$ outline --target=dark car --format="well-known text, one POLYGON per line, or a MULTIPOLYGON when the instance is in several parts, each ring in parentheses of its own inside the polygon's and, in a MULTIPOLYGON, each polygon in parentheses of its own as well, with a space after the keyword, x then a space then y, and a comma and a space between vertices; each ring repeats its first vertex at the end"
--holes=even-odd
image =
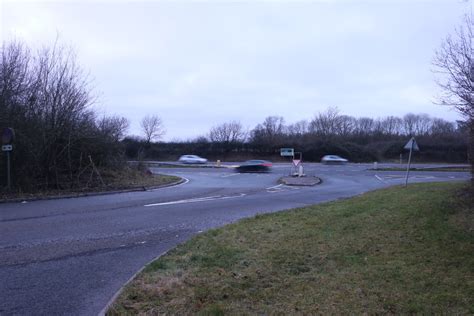
POLYGON ((236 171, 241 173, 246 172, 270 172, 271 170, 272 164, 270 161, 260 160, 248 160, 236 168, 236 171))

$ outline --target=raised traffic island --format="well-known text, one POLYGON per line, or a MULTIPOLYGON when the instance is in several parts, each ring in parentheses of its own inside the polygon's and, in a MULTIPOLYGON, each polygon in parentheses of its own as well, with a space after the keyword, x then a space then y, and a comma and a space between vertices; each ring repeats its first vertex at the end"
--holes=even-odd
POLYGON ((304 176, 300 177, 296 176, 285 176, 280 178, 278 182, 286 185, 293 186, 313 186, 321 183, 322 181, 319 177, 313 176, 304 176))

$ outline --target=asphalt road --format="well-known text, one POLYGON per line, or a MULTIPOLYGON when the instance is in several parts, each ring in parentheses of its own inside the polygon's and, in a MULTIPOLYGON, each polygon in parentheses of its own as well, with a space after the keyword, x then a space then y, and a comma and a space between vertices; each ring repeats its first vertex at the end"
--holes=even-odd
MULTIPOLYGON (((91 315, 98 314, 121 286, 138 270, 149 261, 200 232, 260 213, 271 212, 353 196, 370 190, 404 183, 404 172, 381 172, 365 170, 373 165, 351 164, 343 166, 326 166, 318 164, 306 164, 305 174, 320 176, 324 183, 314 187, 291 187, 277 184, 277 179, 290 172, 290 165, 277 164, 271 174, 237 174, 230 169, 172 168, 152 168, 153 172, 178 175, 189 180, 182 185, 149 191, 77 198, 0 204, 0 315, 20 314, 25 315, 91 315)), ((469 174, 461 172, 412 172, 410 182, 469 180, 469 174)))

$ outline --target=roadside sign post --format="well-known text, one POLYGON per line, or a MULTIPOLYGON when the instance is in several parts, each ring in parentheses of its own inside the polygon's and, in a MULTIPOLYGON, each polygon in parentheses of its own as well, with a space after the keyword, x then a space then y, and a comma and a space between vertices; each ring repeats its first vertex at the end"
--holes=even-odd
POLYGON ((3 127, 1 136, 2 146, 2 151, 6 152, 7 162, 7 186, 8 190, 11 190, 11 170, 10 153, 13 149, 13 147, 12 143, 14 139, 14 130, 11 128, 4 128, 3 127))
POLYGON ((293 159, 293 163, 295 170, 295 174, 296 174, 300 177, 302 177, 304 173, 303 172, 303 166, 301 165, 302 157, 302 152, 295 152, 295 155, 293 159))
POLYGON ((8 151, 6 152, 7 156, 7 186, 8 190, 11 190, 11 176, 10 159, 10 151, 8 151))
POLYGON ((404 149, 409 150, 409 156, 408 160, 406 176, 405 183, 405 187, 407 187, 408 182, 409 174, 411 163, 412 152, 415 151, 419 151, 419 148, 413 136, 409 141, 404 147, 404 149))
MULTIPOLYGON (((280 151, 280 155, 283 157, 292 157, 290 158, 294 159, 294 148, 281 148, 280 151)), ((293 170, 290 170, 290 176, 292 171, 293 170)))
POLYGON ((294 148, 281 148, 280 151, 280 155, 283 157, 294 157, 294 148))

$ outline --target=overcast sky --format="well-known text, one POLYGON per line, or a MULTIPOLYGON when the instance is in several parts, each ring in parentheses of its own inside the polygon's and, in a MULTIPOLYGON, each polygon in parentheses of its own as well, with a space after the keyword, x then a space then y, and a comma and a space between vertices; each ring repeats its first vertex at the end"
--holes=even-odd
POLYGON ((131 123, 130 133, 140 135, 139 122, 145 114, 156 114, 162 118, 167 132, 165 140, 193 138, 207 133, 212 126, 232 120, 241 121, 244 126, 252 128, 270 115, 283 116, 287 123, 309 118, 331 106, 337 106, 342 113, 358 117, 402 116, 408 112, 425 113, 450 120, 460 119, 459 115, 448 108, 433 103, 439 91, 435 83, 431 64, 434 53, 444 39, 461 21, 463 14, 471 12, 471 3, 459 0, 399 1, 240 1, 44 1, 0 0, 2 41, 21 39, 32 47, 51 45, 59 34, 61 43, 73 47, 83 68, 91 74, 99 101, 97 107, 101 113, 120 115, 128 118, 131 123))

